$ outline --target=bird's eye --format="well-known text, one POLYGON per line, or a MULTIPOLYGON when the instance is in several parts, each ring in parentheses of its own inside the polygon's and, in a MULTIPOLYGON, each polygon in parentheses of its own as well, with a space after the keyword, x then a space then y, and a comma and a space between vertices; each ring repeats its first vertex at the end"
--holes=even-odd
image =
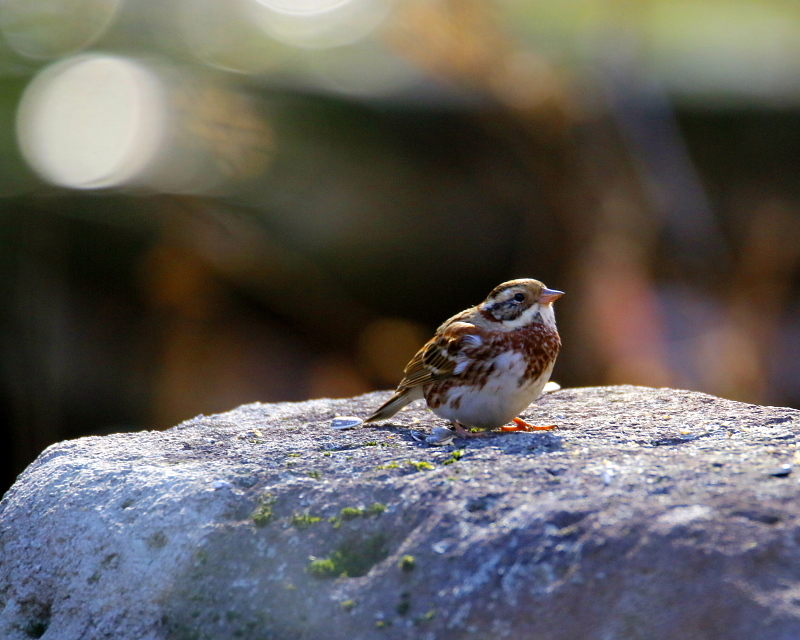
POLYGON ((522 293, 518 293, 513 296, 513 300, 519 302, 520 302, 524 301, 525 297, 526 296, 522 293))

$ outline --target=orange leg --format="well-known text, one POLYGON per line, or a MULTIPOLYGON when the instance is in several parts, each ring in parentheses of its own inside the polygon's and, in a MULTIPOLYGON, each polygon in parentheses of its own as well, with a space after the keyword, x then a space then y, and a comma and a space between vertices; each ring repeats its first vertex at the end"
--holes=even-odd
POLYGON ((542 426, 535 426, 530 424, 518 417, 513 419, 514 425, 505 425, 501 427, 501 431, 509 432, 520 431, 537 431, 552 430, 556 428, 556 425, 542 426))

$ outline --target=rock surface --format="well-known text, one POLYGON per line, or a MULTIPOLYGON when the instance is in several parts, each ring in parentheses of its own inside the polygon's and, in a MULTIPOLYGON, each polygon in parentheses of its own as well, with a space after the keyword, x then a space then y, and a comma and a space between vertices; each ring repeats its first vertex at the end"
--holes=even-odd
POLYGON ((10 640, 89 640, 370 639, 376 638, 590 640, 795 640, 800 637, 800 471, 792 472, 800 429, 800 410, 745 405, 693 392, 635 387, 567 389, 544 397, 524 414, 532 422, 558 424, 556 432, 510 433, 433 448, 412 439, 409 427, 425 431, 443 423, 420 406, 401 412, 386 426, 339 433, 329 426, 334 415, 366 415, 388 395, 379 392, 352 399, 247 405, 221 415, 196 418, 166 432, 129 433, 67 441, 50 447, 24 472, 0 504, 0 637, 10 640))

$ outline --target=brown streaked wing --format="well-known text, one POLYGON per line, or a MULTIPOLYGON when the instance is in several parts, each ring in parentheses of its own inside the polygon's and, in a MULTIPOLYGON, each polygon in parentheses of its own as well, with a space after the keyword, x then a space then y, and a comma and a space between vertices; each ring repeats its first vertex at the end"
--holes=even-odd
POLYGON ((436 335, 417 352, 405 369, 405 377, 398 386, 398 390, 425 384, 452 376, 457 363, 456 357, 462 347, 462 340, 466 334, 475 332, 476 326, 462 322, 458 322, 436 335))

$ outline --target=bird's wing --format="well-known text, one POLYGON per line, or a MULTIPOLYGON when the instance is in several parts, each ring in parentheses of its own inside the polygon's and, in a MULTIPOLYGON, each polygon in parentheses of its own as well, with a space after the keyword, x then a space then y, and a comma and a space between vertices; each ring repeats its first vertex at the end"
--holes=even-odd
POLYGON ((440 329, 434 337, 420 349, 404 370, 405 376, 398 387, 398 391, 444 379, 461 372, 464 367, 464 350, 471 347, 480 346, 482 339, 479 334, 479 329, 470 323, 462 322, 455 322, 440 329))

